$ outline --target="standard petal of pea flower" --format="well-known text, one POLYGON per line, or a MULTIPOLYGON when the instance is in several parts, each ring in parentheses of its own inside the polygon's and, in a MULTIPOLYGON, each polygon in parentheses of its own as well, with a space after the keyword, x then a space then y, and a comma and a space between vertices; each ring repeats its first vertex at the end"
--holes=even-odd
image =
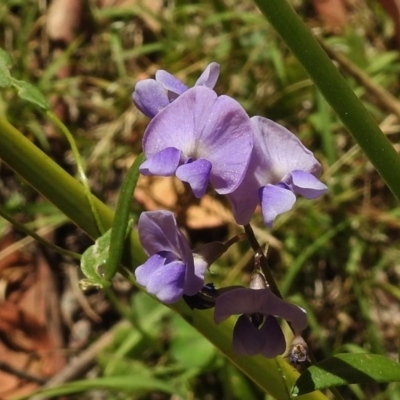
POLYGON ((192 252, 186 238, 178 228, 175 218, 171 211, 155 211, 143 212, 139 218, 138 227, 139 238, 144 249, 149 255, 149 259, 135 270, 135 276, 138 284, 146 288, 148 292, 154 295, 165 303, 172 303, 180 299, 183 295, 192 296, 198 293, 204 285, 204 275, 210 264, 216 260, 228 247, 219 242, 210 243, 192 252))
POLYGON ((228 96, 218 96, 213 90, 203 86, 197 86, 188 90, 181 95, 172 103, 161 111, 150 121, 143 138, 143 150, 147 159, 140 167, 140 172, 144 175, 176 176, 190 185, 196 197, 200 198, 204 195, 210 182, 219 195, 230 193, 238 187, 245 175, 250 158, 253 144, 253 135, 250 119, 238 102, 228 96))
MULTIPOLYGON (((155 75, 155 79, 145 79, 138 82, 132 95, 133 102, 142 113, 151 118, 190 88, 171 74, 164 70, 158 70, 155 75)), ((206 68, 196 82, 194 86, 205 86, 211 89, 213 89, 217 81, 220 71, 220 67, 218 63, 212 62, 206 68)))
POLYGON ((271 226, 276 216, 290 210, 296 201, 296 195, 301 195, 309 199, 315 198, 326 192, 327 187, 317 179, 321 171, 321 166, 310 151, 303 145, 297 137, 281 125, 262 117, 256 116, 251 119, 254 135, 254 147, 247 173, 239 187, 229 195, 232 202, 234 215, 237 222, 244 225, 249 223, 257 205, 260 201, 264 221, 267 226, 271 226))
POLYGON ((286 347, 285 338, 281 329, 275 317, 279 317, 289 321, 296 332, 300 332, 306 328, 307 324, 306 314, 304 310, 279 298, 267 287, 262 289, 241 288, 237 288, 221 293, 216 299, 214 319, 217 324, 223 321, 232 315, 238 314, 242 314, 237 321, 233 333, 233 346, 234 350, 237 354, 248 355, 253 355, 260 354, 268 358, 273 358, 280 354, 284 353, 286 347))

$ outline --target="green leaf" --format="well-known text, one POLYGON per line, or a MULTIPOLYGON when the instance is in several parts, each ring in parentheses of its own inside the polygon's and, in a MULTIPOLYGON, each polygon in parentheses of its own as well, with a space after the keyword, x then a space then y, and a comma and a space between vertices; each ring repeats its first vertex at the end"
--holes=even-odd
POLYGON ((108 256, 111 237, 111 229, 98 238, 93 245, 88 248, 82 255, 81 262, 81 269, 83 273, 87 278, 80 281, 80 286, 84 289, 93 286, 101 288, 110 286, 110 281, 104 278, 103 270, 108 256))
POLYGON ((114 221, 113 221, 109 254, 105 266, 104 273, 104 277, 109 280, 113 278, 117 271, 121 260, 124 248, 125 240, 127 237, 127 230, 130 210, 133 194, 135 190, 139 175, 139 168, 145 159, 144 155, 140 154, 135 160, 127 173, 121 188, 115 213, 114 221))
POLYGON ((50 110, 50 106, 43 94, 33 85, 29 83, 24 81, 20 81, 10 77, 11 81, 11 85, 16 88, 18 93, 19 97, 32 103, 46 110, 50 110))
POLYGON ((382 355, 361 353, 361 354, 348 353, 344 354, 338 354, 319 363, 308 368, 297 380, 292 390, 292 396, 302 395, 317 390, 327 389, 332 387, 352 384, 400 382, 400 364, 382 355))
POLYGON ((12 64, 12 63, 11 59, 9 55, 4 49, 0 48, 0 87, 7 87, 11 86, 11 76, 9 70, 12 64))
MULTIPOLYGON (((80 285, 82 289, 86 289, 92 286, 103 288, 110 286, 110 280, 105 275, 105 268, 106 262, 109 256, 110 244, 112 236, 112 229, 109 229, 106 233, 98 238, 93 245, 88 248, 82 255, 81 262, 81 269, 83 273, 87 278, 80 281, 80 285)), ((123 241, 130 232, 132 228, 133 221, 129 220, 123 241)))
POLYGON ((197 368, 202 369, 206 368, 211 362, 215 355, 215 347, 207 340, 202 336, 189 324, 183 319, 177 316, 172 321, 172 330, 174 334, 171 340, 170 350, 173 357, 183 366, 187 369, 197 368))

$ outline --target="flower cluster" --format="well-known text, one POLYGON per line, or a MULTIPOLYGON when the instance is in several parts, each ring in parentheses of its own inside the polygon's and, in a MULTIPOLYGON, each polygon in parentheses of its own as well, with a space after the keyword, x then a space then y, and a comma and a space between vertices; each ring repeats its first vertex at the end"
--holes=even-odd
MULTIPOLYGON (((211 63, 200 76, 194 87, 190 88, 166 71, 158 71, 154 79, 147 79, 137 83, 132 97, 137 108, 151 119, 143 137, 143 151, 147 160, 139 167, 142 175, 174 176, 188 184, 196 197, 201 198, 211 186, 217 193, 228 196, 232 204, 233 214, 238 224, 248 225, 259 204, 265 225, 271 227, 276 217, 292 208, 298 194, 312 200, 326 192, 326 187, 318 178, 321 172, 321 165, 295 135, 279 124, 260 116, 249 117, 241 105, 231 97, 224 95, 218 96, 214 90, 219 74, 219 64, 211 63)), ((260 272, 255 270, 253 275, 258 283, 256 288, 251 282, 249 288, 239 287, 215 289, 213 285, 204 285, 204 277, 209 267, 234 241, 227 243, 213 242, 192 251, 185 237, 179 230, 173 214, 167 211, 142 212, 138 225, 139 238, 150 259, 135 270, 137 282, 162 301, 169 304, 183 298, 191 307, 201 309, 215 306, 215 322, 219 323, 234 314, 241 314, 235 326, 233 336, 233 346, 236 353, 249 355, 260 354, 272 358, 285 351, 285 339, 276 318, 277 316, 289 321, 296 334, 304 330, 307 324, 304 310, 283 300, 271 291, 264 279, 260 282, 260 272)))

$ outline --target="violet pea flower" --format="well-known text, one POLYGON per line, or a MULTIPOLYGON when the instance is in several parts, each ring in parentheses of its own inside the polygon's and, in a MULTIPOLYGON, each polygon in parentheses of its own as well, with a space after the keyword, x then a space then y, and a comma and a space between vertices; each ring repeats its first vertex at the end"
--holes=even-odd
POLYGON ((285 338, 276 317, 282 318, 290 322, 293 329, 297 332, 304 330, 307 325, 307 320, 305 311, 298 306, 288 303, 272 293, 270 289, 267 287, 262 289, 240 288, 234 288, 219 295, 216 300, 214 319, 217 324, 222 322, 232 315, 238 314, 242 314, 238 319, 235 325, 233 333, 233 348, 235 352, 240 355, 247 355, 251 356, 260 354, 268 358, 272 358, 284 353, 286 346, 285 338))
MULTIPOLYGON (((140 111, 148 117, 152 118, 160 111, 182 94, 190 88, 171 74, 164 70, 158 70, 155 75, 155 79, 145 79, 140 81, 135 85, 135 89, 132 95, 133 102, 140 111)), ((219 76, 220 66, 217 62, 211 62, 206 68, 196 82, 194 86, 204 86, 213 89, 219 76)))
POLYGON ((230 193, 236 189, 245 175, 253 145, 253 135, 250 119, 245 111, 238 102, 228 96, 223 95, 218 97, 213 90, 203 86, 197 86, 188 90, 180 96, 172 103, 157 114, 150 122, 144 134, 142 145, 146 160, 140 167, 140 171, 143 175, 176 176, 191 186, 195 196, 199 198, 204 195, 210 182, 216 191, 220 194, 230 193))
POLYGON ((301 195, 309 199, 315 198, 326 192, 327 187, 317 179, 321 172, 321 166, 312 153, 300 141, 297 137, 284 127, 263 117, 256 116, 251 119, 254 136, 254 145, 250 163, 245 176, 241 184, 229 197, 232 203, 234 216, 237 222, 244 225, 249 223, 257 205, 260 201, 264 221, 267 226, 271 226, 277 215, 289 211, 293 206, 296 200, 296 195, 301 195))
POLYGON ((138 284, 146 288, 149 293, 154 295, 164 303, 172 303, 180 299, 183 295, 192 296, 198 293, 204 285, 204 275, 210 264, 216 260, 227 248, 223 243, 213 242, 196 249, 192 252, 186 238, 178 228, 175 218, 171 211, 155 211, 143 212, 140 216, 138 223, 139 238, 144 249, 150 256, 148 260, 135 270, 135 276, 138 284))

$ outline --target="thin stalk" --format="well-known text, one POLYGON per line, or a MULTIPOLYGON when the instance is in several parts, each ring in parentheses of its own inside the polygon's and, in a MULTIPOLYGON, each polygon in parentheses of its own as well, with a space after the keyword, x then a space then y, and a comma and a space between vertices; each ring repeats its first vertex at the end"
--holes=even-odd
POLYGON ((271 271, 269 267, 268 262, 263 250, 259 244, 257 239, 250 224, 243 226, 246 234, 254 253, 258 255, 259 262, 263 273, 272 292, 278 297, 282 298, 282 296, 271 271))
POLYGON ((45 246, 50 248, 58 253, 72 258, 77 260, 81 260, 81 255, 77 253, 70 251, 55 245, 52 243, 46 240, 37 234, 32 230, 21 224, 13 218, 6 212, 0 207, 0 216, 7 220, 9 222, 15 227, 22 232, 31 237, 41 244, 45 246))
POLYGON ((92 199, 90 187, 86 174, 84 170, 79 152, 74 139, 72 135, 69 131, 65 124, 60 121, 54 113, 50 111, 46 111, 46 114, 49 118, 57 127, 64 135, 67 140, 68 141, 74 156, 79 176, 83 186, 85 194, 87 198, 88 203, 95 219, 100 233, 104 234, 106 230, 105 229, 99 216, 99 214, 92 199))

